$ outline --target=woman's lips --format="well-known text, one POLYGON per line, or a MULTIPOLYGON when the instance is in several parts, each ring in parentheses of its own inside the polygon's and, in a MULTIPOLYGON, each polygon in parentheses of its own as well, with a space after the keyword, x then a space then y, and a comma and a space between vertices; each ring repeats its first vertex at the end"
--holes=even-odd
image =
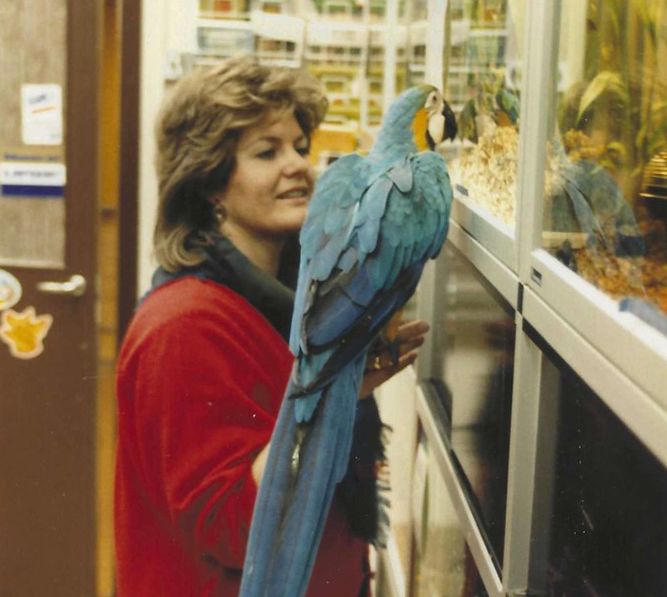
POLYGON ((309 194, 309 189, 303 187, 299 187, 301 188, 292 189, 288 191, 282 193, 276 196, 279 199, 304 199, 308 198, 309 194))

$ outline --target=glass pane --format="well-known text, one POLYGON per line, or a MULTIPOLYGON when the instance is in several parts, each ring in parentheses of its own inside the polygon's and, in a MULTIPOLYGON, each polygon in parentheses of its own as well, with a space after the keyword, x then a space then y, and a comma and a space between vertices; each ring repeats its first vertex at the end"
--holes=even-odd
POLYGON ((515 218, 515 198, 519 131, 520 87, 520 74, 519 67, 522 57, 523 25, 525 8, 525 0, 451 0, 448 4, 444 66, 445 95, 457 115, 461 143, 452 151, 447 161, 451 177, 460 198, 480 206, 496 219, 506 225, 513 226, 515 218))
POLYGON ((490 547, 501 567, 502 563, 505 517, 515 329, 514 314, 510 306, 451 245, 447 244, 439 266, 445 265, 442 301, 439 311, 444 318, 435 323, 433 334, 434 342, 433 385, 438 392, 449 418, 451 447, 454 459, 460 466, 464 486, 469 490, 469 497, 490 547))
POLYGON ((45 11, 30 10, 27 2, 5 3, 3 16, 0 20, 0 53, 3 74, 0 89, 0 220, 0 264, 30 267, 65 267, 65 229, 66 193, 64 107, 66 103, 66 3, 50 3, 45 11), (33 43, 43 39, 46 43, 33 43))
POLYGON ((558 87, 554 90, 553 133, 548 143, 545 188, 543 246, 570 268, 615 299, 632 297, 622 305, 632 311, 646 310, 649 321, 663 321, 667 306, 667 64, 667 0, 651 0, 620 2, 616 0, 565 0, 562 4, 558 87))
POLYGON ((419 528, 415 536, 415 555, 412 579, 412 596, 417 597, 430 597, 436 595, 440 597, 487 597, 487 593, 483 585, 474 561, 465 541, 454 507, 449 497, 446 486, 440 474, 435 460, 429 456, 427 443, 423 435, 419 445, 426 457, 426 472, 423 487, 423 498, 416 522, 419 528))
POLYGON ((574 373, 563 369, 561 385, 549 564, 546 582, 547 594, 554 597, 627 597, 631 596, 664 597, 667 582, 667 471, 622 424, 618 419, 574 373))

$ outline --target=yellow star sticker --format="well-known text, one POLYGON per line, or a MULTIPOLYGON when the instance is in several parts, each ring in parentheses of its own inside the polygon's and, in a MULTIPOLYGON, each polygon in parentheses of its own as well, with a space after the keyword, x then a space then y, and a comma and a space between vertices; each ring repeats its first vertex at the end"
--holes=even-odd
POLYGON ((43 341, 49 330, 53 320, 51 314, 36 316, 34 307, 27 307, 21 314, 11 309, 1 314, 0 339, 9 345, 10 351, 14 357, 24 359, 35 358, 44 351, 43 341))

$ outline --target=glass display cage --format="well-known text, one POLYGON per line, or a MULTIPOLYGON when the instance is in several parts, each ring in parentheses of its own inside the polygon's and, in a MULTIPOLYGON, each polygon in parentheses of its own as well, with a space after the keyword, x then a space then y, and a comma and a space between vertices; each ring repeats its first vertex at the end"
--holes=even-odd
MULTIPOLYGON (((453 246, 427 274, 420 292, 420 315, 437 323, 418 371, 421 382, 447 379, 446 367, 438 369, 442 354, 453 356, 474 338, 482 318, 459 328, 454 321, 461 306, 452 301, 451 275, 464 261, 483 279, 479 288, 491 287, 502 295, 513 330, 511 416, 507 430, 509 446, 502 546, 493 545, 477 489, 459 458, 452 440, 450 384, 441 389, 439 402, 422 398, 419 415, 432 446, 440 445, 440 467, 486 590, 493 595, 655 595, 665 586, 661 566, 667 533, 663 506, 667 472, 667 327, 662 319, 667 280, 662 273, 665 241, 661 171, 667 132, 660 117, 665 116, 664 39, 667 29, 667 1, 637 2, 549 0, 541 3, 503 2, 490 11, 484 2, 449 2, 443 29, 443 76, 446 98, 480 93, 480 66, 501 64, 503 85, 510 81, 519 101, 513 143, 497 142, 498 162, 490 155, 479 161, 484 201, 495 201, 503 187, 496 178, 497 171, 511 178, 511 217, 500 217, 497 209, 476 201, 460 169, 462 155, 474 159, 481 143, 461 138, 438 148, 447 161, 455 194, 448 243, 453 246), (610 521, 609 511, 628 509, 628 519, 610 521), (484 19, 494 21, 483 26, 483 37, 474 31, 484 19), (652 555, 641 561, 641 546, 648 546, 652 555), (447 424, 435 425, 439 407, 447 424), (628 546, 625 561, 620 546, 628 546)), ((475 358, 458 359, 455 375, 469 380, 476 370, 475 358)), ((455 106, 463 136, 470 130, 461 105, 455 106)), ((486 383, 469 381, 470 393, 482 393, 486 383)), ((473 297, 461 301, 472 309, 473 297)))
POLYGON ((448 243, 439 262, 440 269, 439 284, 444 287, 442 316, 433 321, 433 345, 431 352, 432 367, 426 382, 442 403, 447 445, 487 544, 499 571, 502 566, 504 537, 514 358, 515 316, 513 308, 505 299, 452 244, 448 243))
POLYGON ((633 314, 667 334, 667 64, 661 59, 667 51, 667 3, 656 0, 641 2, 587 1, 566 0, 560 7, 560 32, 556 55, 562 77, 560 85, 551 88, 550 125, 545 161, 542 246, 567 268, 619 303, 619 309, 633 314))
POLYGON ((525 85, 533 100, 526 111, 524 126, 528 128, 523 156, 523 225, 526 231, 519 253, 526 284, 637 386, 639 395, 651 398, 667 409, 667 367, 667 240, 664 211, 663 159, 667 150, 667 71, 661 57, 667 49, 667 3, 662 0, 619 2, 615 0, 561 1, 548 2, 533 14, 533 25, 541 38, 525 85))

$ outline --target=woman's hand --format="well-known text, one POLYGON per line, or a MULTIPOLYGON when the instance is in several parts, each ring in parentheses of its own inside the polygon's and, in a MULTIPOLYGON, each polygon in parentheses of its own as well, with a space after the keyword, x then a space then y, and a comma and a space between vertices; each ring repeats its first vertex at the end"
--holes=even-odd
POLYGON ((399 344, 399 359, 397 363, 393 363, 389 351, 385 349, 375 350, 372 346, 368 354, 365 373, 360 392, 360 399, 368 396, 379 386, 397 373, 415 362, 417 355, 417 348, 423 344, 425 336, 429 329, 428 323, 422 320, 410 320, 401 322, 398 329, 397 340, 399 344))
MULTIPOLYGON (((398 363, 394 364, 391 356, 386 349, 376 350, 371 349, 368 354, 367 365, 360 393, 360 398, 368 397, 376 388, 394 375, 413 363, 417 356, 417 348, 423 344, 425 335, 429 330, 429 326, 427 322, 420 320, 402 321, 398 328, 397 339, 399 346, 399 358, 398 363)), ((252 476, 258 487, 263 475, 270 446, 270 442, 260 451, 253 462, 251 470, 252 476)))

